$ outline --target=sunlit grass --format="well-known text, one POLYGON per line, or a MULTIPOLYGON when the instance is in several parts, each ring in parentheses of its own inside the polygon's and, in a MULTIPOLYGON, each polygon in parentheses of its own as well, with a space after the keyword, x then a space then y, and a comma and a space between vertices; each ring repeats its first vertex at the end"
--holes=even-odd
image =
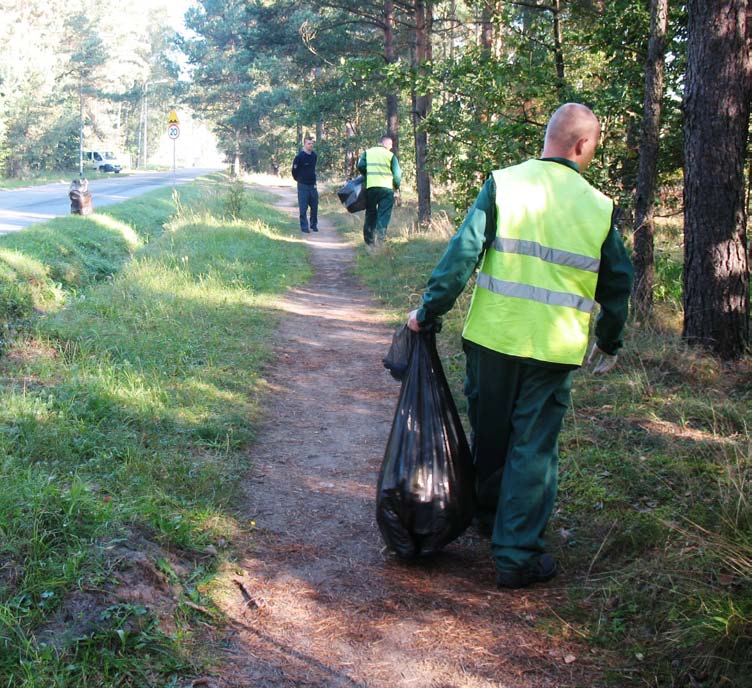
MULTIPOLYGON (((58 287, 58 307, 24 322, 2 361, 3 393, 0 406, 0 678, 14 686, 134 686, 171 684, 202 659, 189 642, 192 611, 184 600, 203 601, 197 585, 216 562, 204 550, 217 551, 240 530, 229 510, 247 459, 242 450, 254 435, 265 385, 261 372, 271 354, 272 331, 277 317, 271 304, 278 293, 309 276, 305 245, 288 241, 294 234, 285 218, 248 195, 242 217, 222 220, 224 184, 220 181, 181 189, 179 199, 165 191, 108 209, 107 216, 91 216, 20 234, 12 249, 2 247, 17 265, 43 266, 37 274, 65 274, 54 248, 69 248, 71 277, 58 287), (142 565, 157 566, 172 577, 171 588, 185 591, 174 598, 169 594, 159 602, 175 612, 167 632, 157 611, 131 603, 112 582, 129 551, 160 551, 159 560, 147 556, 142 565), (81 628, 46 645, 62 617, 83 615, 81 628)), ((29 271, 8 276, 27 280, 29 271)))

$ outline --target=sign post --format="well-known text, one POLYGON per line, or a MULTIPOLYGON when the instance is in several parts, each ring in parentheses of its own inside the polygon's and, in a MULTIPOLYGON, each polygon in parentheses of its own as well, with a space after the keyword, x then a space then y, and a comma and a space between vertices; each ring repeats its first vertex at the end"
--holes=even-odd
POLYGON ((179 122, 176 111, 172 109, 168 121, 168 137, 173 140, 173 181, 176 177, 176 141, 180 134, 179 122))

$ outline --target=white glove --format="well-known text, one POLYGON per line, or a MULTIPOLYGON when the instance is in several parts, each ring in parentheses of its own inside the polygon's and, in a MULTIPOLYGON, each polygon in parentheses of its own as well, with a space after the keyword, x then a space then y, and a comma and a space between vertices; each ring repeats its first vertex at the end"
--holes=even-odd
POLYGON ((594 343, 588 356, 586 362, 588 366, 593 374, 604 374, 609 372, 615 367, 618 360, 618 355, 610 355, 601 350, 596 343, 594 343))

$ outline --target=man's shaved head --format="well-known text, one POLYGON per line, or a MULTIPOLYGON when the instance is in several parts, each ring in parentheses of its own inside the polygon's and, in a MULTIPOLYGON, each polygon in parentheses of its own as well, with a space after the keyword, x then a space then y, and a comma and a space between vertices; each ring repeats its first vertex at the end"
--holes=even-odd
POLYGON ((589 108, 577 103, 567 103, 558 108, 551 117, 546 130, 543 157, 562 157, 578 162, 583 170, 593 157, 600 133, 600 125, 597 118, 589 108))

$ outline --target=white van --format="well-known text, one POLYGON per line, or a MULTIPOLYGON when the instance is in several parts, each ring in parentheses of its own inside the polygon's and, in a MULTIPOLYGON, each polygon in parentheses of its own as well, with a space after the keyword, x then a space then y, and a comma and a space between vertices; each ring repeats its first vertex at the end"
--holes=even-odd
POLYGON ((111 151, 105 151, 96 150, 92 151, 84 151, 83 156, 84 166, 90 169, 94 169, 105 172, 112 172, 119 173, 123 167, 122 163, 116 154, 111 151))

